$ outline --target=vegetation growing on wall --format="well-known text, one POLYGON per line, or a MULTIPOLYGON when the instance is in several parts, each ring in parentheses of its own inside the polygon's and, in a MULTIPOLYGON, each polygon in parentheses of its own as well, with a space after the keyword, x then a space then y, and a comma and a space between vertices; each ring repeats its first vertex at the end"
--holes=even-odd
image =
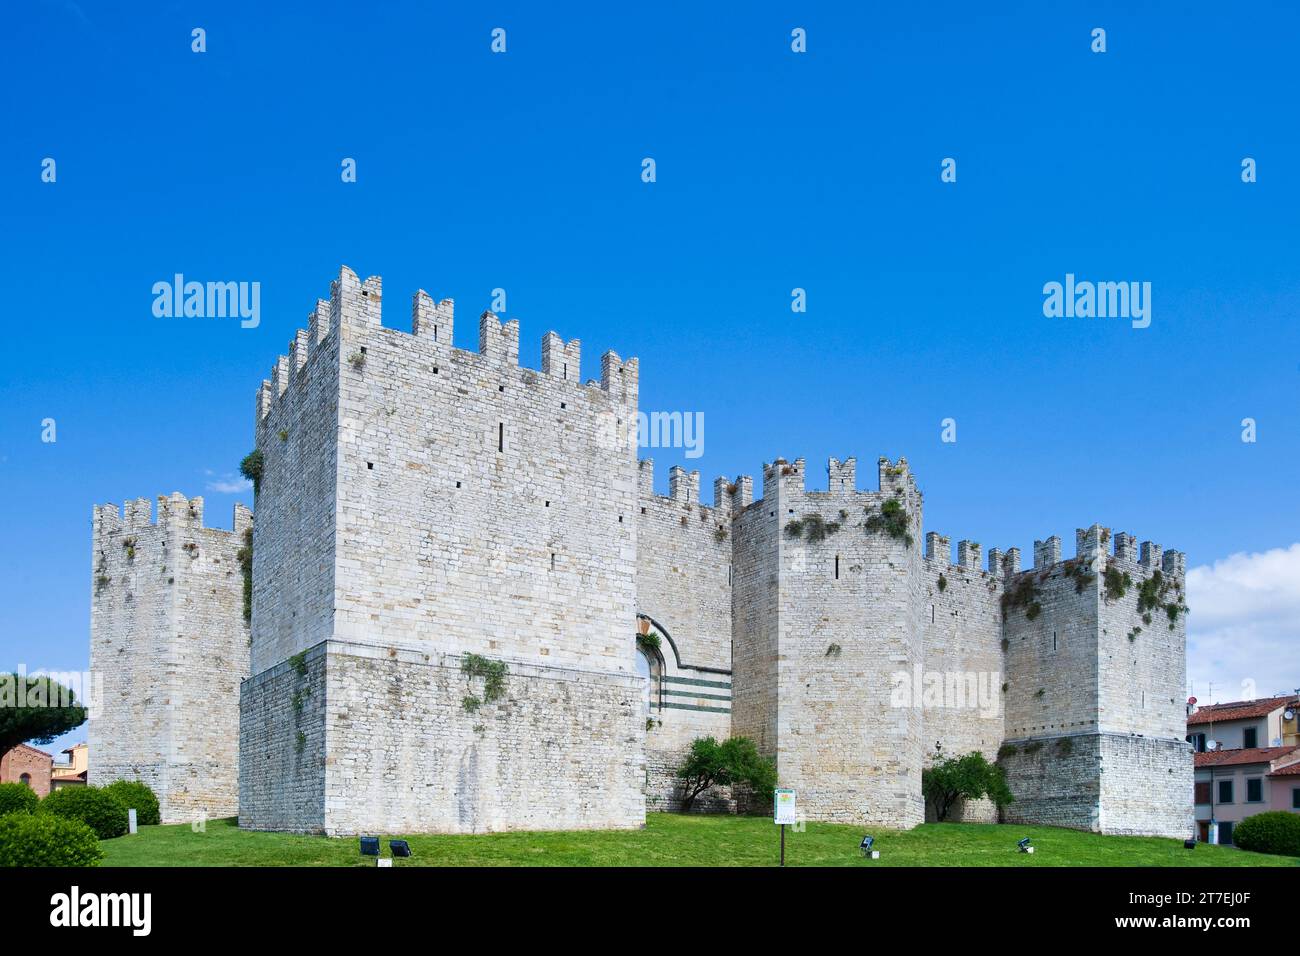
POLYGON ((896 498, 890 498, 881 504, 879 512, 873 512, 870 505, 866 507, 867 517, 864 526, 868 532, 882 532, 895 539, 902 541, 909 547, 913 544, 913 538, 910 532, 910 517, 902 502, 896 498))
POLYGON ((1128 572, 1122 572, 1111 562, 1104 573, 1104 584, 1106 600, 1110 603, 1123 597, 1132 585, 1132 579, 1128 572))
POLYGON ((786 524, 785 531, 788 537, 795 538, 802 538, 809 543, 818 543, 830 535, 838 532, 841 528, 841 522, 827 522, 820 514, 813 512, 800 519, 793 519, 786 524))
POLYGON ((1087 562, 1078 558, 1064 562, 1063 573, 1065 577, 1073 578, 1076 593, 1083 593, 1096 579, 1096 574, 1089 570, 1087 562))
POLYGON ((255 449, 242 459, 239 469, 242 476, 253 483, 255 496, 260 489, 260 483, 264 469, 264 456, 260 450, 255 449))
POLYGON ((1037 577, 1033 574, 1024 574, 1017 580, 1015 584, 1004 592, 1001 598, 1001 608, 1005 619, 1011 609, 1018 608, 1025 608, 1026 619, 1033 621, 1041 613, 1042 607, 1038 599, 1039 594, 1037 577))
POLYGON ((484 682, 482 700, 473 695, 467 695, 462 702, 463 709, 470 714, 476 712, 482 703, 490 703, 503 696, 505 689, 505 679, 508 672, 507 665, 502 661, 490 659, 477 654, 465 654, 462 664, 462 672, 471 679, 482 678, 484 682))
POLYGON ((241 571, 243 582, 243 618, 246 624, 251 624, 253 584, 252 572, 253 568, 253 533, 251 527, 244 530, 243 537, 243 545, 238 550, 236 555, 241 571))

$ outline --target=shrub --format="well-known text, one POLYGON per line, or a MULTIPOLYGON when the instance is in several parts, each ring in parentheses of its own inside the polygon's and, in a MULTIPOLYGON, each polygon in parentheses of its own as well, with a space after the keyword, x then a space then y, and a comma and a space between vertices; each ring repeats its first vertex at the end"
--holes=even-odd
POLYGON ((776 771, 773 762, 759 755, 753 741, 744 737, 733 737, 720 744, 712 736, 694 739, 685 761, 677 770, 676 776, 683 781, 682 812, 687 812, 702 793, 715 785, 748 787, 758 800, 771 799, 776 783, 776 771))
POLYGON ((133 809, 137 810, 137 821, 139 825, 160 825, 160 806, 157 797, 148 785, 139 781, 118 780, 105 787, 105 791, 116 796, 128 810, 133 809))
MULTIPOLYGON (((999 809, 1015 800, 1006 783, 1003 768, 988 762, 981 752, 972 752, 960 757, 945 758, 936 750, 933 764, 922 771, 922 789, 924 797, 934 807, 937 821, 944 822, 957 800, 975 800, 987 796, 999 809)), ((1004 745, 998 757, 1009 756, 1004 745)))
POLYGON ((1293 856, 1300 856, 1300 815, 1282 811, 1269 811, 1251 816, 1237 824, 1233 832, 1233 842, 1241 849, 1264 853, 1293 856))
MULTIPOLYGON (((18 812, 0 816, 0 867, 87 867, 99 865, 104 856, 94 831, 81 821, 52 814, 34 814, 18 812)), ((55 792, 76 792, 67 789, 55 792)))
POLYGON ((128 829, 127 808, 116 795, 100 788, 88 785, 62 788, 54 791, 40 803, 39 812, 81 821, 90 827, 100 839, 109 839, 123 835, 128 829))
POLYGON ((30 813, 35 812, 39 803, 39 798, 29 786, 21 783, 5 783, 0 785, 0 816, 16 812, 30 813))
POLYGON ((260 484, 264 471, 264 456, 260 450, 255 449, 242 459, 240 465, 240 472, 243 477, 253 483, 255 496, 260 489, 260 484))

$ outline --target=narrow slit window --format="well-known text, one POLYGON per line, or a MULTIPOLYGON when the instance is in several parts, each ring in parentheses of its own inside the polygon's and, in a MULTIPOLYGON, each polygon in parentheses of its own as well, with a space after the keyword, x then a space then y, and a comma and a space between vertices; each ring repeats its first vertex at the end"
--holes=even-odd
POLYGON ((840 556, 836 554, 834 561, 834 573, 835 579, 839 580, 840 562, 840 556))
POLYGON ((498 425, 498 452, 504 452, 504 424, 503 422, 498 425))

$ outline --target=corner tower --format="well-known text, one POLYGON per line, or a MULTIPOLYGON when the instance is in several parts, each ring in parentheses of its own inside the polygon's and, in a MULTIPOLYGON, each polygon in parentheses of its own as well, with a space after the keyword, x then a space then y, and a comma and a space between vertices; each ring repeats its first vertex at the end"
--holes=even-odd
POLYGON ((158 794, 163 823, 191 822, 196 818, 233 816, 237 811, 238 684, 249 674, 249 632, 244 613, 244 578, 239 557, 252 523, 251 511, 236 504, 231 531, 203 527, 203 499, 174 494, 157 498, 157 519, 147 498, 125 503, 125 514, 115 505, 96 505, 93 514, 90 668, 103 682, 99 711, 88 723, 89 782, 100 786, 120 779, 144 781, 158 794))
POLYGON ((477 353, 453 348, 454 303, 416 293, 410 335, 381 326, 382 283, 344 269, 257 394, 257 444, 264 461, 253 563, 253 676, 242 689, 240 822, 251 828, 351 834, 365 829, 436 832, 641 826, 644 821, 644 722, 635 659, 636 460, 637 361, 606 352, 599 382, 580 382, 580 342, 545 336, 542 371, 519 367, 519 323, 481 315, 477 353))

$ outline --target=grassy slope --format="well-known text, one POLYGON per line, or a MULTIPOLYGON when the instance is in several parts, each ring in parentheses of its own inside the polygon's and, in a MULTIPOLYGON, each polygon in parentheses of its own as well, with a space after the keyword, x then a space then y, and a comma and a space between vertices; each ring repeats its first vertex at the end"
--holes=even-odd
MULTIPOLYGON (((1155 838, 1113 837, 1054 828, 961 824, 929 824, 904 833, 876 831, 880 861, 864 861, 857 850, 863 831, 843 825, 808 824, 805 833, 787 832, 787 865, 853 866, 1296 866, 1300 860, 1249 853, 1228 847, 1198 845, 1194 851, 1184 850, 1181 841, 1155 838), (1033 856, 1017 852, 1016 840, 1030 835, 1037 850, 1033 856)), ((644 830, 508 833, 466 836, 411 836, 413 857, 395 865, 496 866, 662 866, 771 865, 777 862, 778 832, 768 818, 649 814, 644 830)), ((229 820, 209 821, 206 833, 194 833, 187 825, 146 827, 138 834, 104 842, 105 866, 321 866, 374 865, 374 860, 359 857, 357 840, 241 831, 229 820)))

